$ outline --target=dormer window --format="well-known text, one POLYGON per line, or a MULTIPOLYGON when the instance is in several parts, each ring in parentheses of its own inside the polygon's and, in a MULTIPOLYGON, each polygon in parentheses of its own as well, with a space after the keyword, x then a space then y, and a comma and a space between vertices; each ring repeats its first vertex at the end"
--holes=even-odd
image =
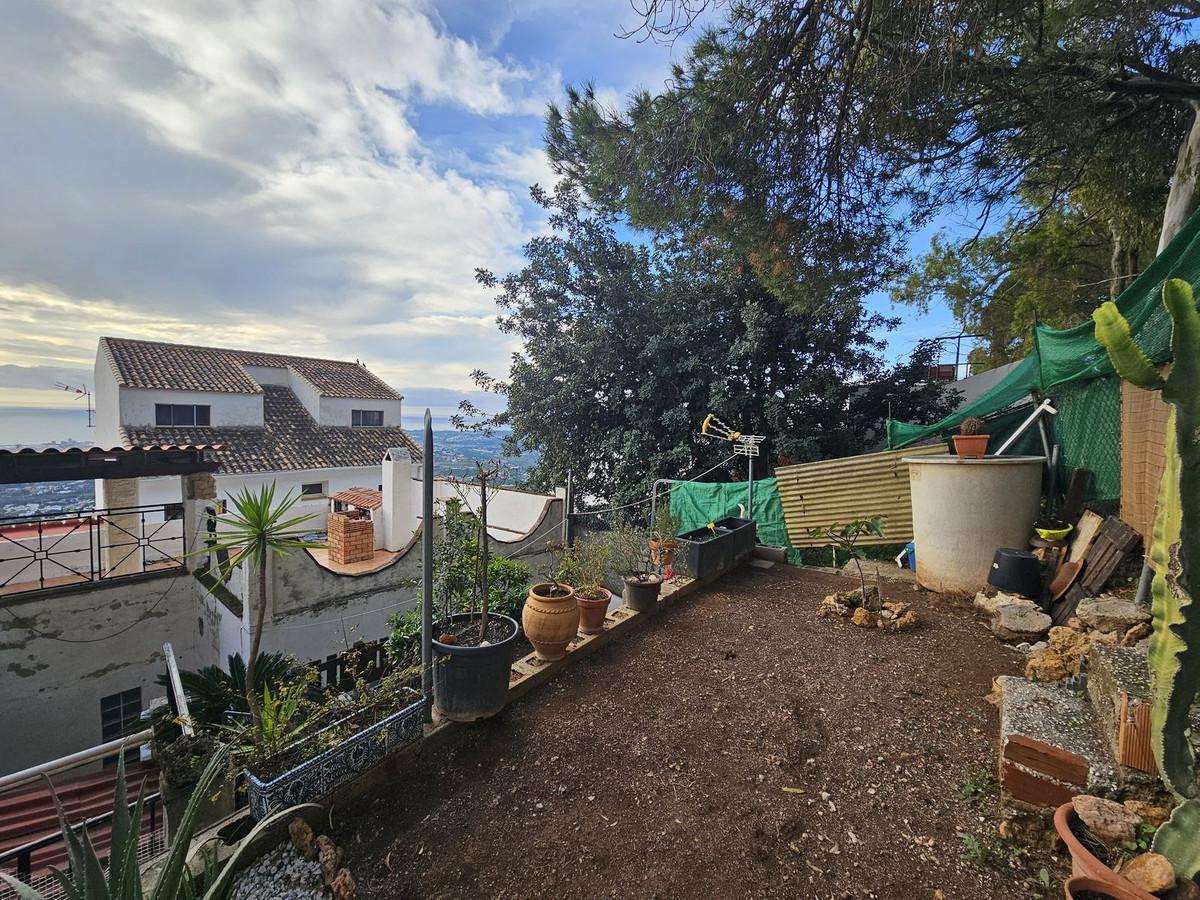
POLYGON ((155 422, 157 426, 209 426, 211 419, 211 405, 185 404, 161 404, 155 403, 155 422))
POLYGON ((384 414, 382 410, 363 410, 355 409, 351 411, 351 425, 355 427, 382 427, 384 424, 384 414))

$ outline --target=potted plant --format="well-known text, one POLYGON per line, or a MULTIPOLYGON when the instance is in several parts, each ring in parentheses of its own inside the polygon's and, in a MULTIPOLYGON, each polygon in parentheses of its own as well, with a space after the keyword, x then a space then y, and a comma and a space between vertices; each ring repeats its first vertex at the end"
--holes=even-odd
POLYGON ((626 522, 619 525, 610 532, 608 538, 612 562, 623 581, 623 597, 625 606, 632 610, 643 613, 655 611, 663 580, 649 561, 649 532, 626 522))
MULTIPOLYGON (((1113 302, 1106 302, 1094 313, 1097 339, 1106 349, 1117 374, 1139 388, 1161 391, 1163 399, 1171 405, 1151 557, 1155 571, 1152 587, 1152 631, 1148 656, 1153 686, 1151 706, 1151 746, 1162 781, 1178 801, 1170 818, 1153 834, 1152 849, 1170 862, 1178 879, 1194 879, 1200 869, 1200 791, 1195 750, 1191 743, 1190 711, 1200 688, 1200 613, 1188 588, 1200 575, 1196 560, 1200 559, 1200 442, 1195 438, 1200 424, 1200 319, 1189 283, 1173 278, 1163 285, 1163 302, 1173 322, 1172 347, 1175 366, 1166 378, 1133 340, 1129 325, 1113 302)), ((1072 804, 1065 804, 1055 816, 1056 827, 1071 851, 1075 873, 1094 877, 1127 890, 1133 886, 1081 846, 1071 833, 1072 804)))
POLYGON ((470 722, 496 715, 507 701, 513 653, 519 629, 514 618, 490 612, 489 561, 487 518, 488 482, 499 469, 476 463, 480 489, 478 518, 463 510, 459 501, 447 501, 443 521, 444 535, 434 555, 434 590, 443 603, 443 619, 435 631, 440 636, 432 641, 435 658, 433 673, 434 705, 439 714, 453 721, 470 722), (472 611, 450 613, 465 606, 472 611))
POLYGON ((522 624, 526 637, 533 646, 538 659, 548 662, 560 660, 565 656, 568 644, 577 636, 580 617, 575 591, 570 582, 578 581, 578 565, 573 550, 560 542, 552 542, 547 545, 552 561, 544 572, 545 580, 530 586, 522 614, 522 624))
POLYGON ((584 634, 596 634, 604 631, 604 623, 611 600, 612 594, 602 583, 606 573, 611 553, 610 545, 600 535, 589 535, 576 540, 573 550, 573 554, 578 566, 578 586, 576 590, 576 601, 579 608, 580 622, 579 630, 584 634))
POLYGON ((982 419, 975 417, 967 417, 960 424, 958 434, 953 436, 953 441, 956 455, 964 459, 982 459, 986 454, 990 435, 982 431, 984 424, 982 419))
POLYGON ((675 553, 679 547, 678 536, 681 529, 681 522, 678 516, 674 515, 668 501, 656 507, 649 544, 651 564, 665 569, 671 567, 675 553))

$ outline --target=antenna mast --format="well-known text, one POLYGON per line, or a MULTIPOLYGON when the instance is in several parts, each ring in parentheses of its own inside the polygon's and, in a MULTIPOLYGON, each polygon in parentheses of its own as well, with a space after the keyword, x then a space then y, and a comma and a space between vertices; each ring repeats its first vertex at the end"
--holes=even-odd
POLYGON ((84 399, 86 403, 88 422, 88 427, 95 427, 94 422, 94 410, 92 402, 92 393, 85 383, 79 386, 73 386, 60 382, 55 382, 55 388, 75 394, 75 399, 84 399))

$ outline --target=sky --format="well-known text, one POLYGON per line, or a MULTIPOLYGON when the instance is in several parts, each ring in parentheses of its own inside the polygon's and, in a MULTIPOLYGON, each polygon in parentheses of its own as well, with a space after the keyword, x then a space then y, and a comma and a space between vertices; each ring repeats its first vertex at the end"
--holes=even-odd
MULTIPOLYGON (((542 213, 528 200, 528 185, 554 181, 541 144, 543 114, 568 85, 592 81, 602 99, 614 105, 636 88, 661 88, 673 56, 686 50, 616 36, 638 21, 627 0, 402 0, 395 2, 292 0, 105 0, 6 0, 0 7, 0 122, 0 444, 88 437, 82 403, 54 384, 91 385, 97 339, 111 335, 359 360, 406 396, 406 415, 429 403, 441 415, 470 392, 473 368, 505 375, 515 343, 496 328, 494 296, 473 281, 477 265, 501 274, 520 267, 520 246, 546 226, 542 213)), ((921 316, 904 308, 905 324, 889 338, 893 357, 910 350, 916 339, 955 330, 945 309, 921 316)))

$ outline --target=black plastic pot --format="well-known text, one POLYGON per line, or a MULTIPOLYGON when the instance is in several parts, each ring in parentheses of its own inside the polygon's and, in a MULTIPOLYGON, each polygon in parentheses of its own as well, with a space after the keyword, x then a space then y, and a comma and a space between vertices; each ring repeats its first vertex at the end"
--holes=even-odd
POLYGON ((640 580, 635 577, 623 577, 624 586, 623 593, 624 604, 629 608, 640 613, 653 612, 657 607, 657 602, 663 580, 657 575, 653 575, 644 580, 640 580))
MULTIPOLYGON (((444 717, 457 722, 470 722, 493 716, 503 708, 507 700, 513 653, 518 632, 517 622, 508 616, 492 613, 488 617, 504 621, 511 627, 511 635, 498 643, 482 646, 464 646, 444 644, 435 639, 432 643, 435 657, 433 669, 434 707, 444 717)), ((479 620, 479 613, 461 613, 451 616, 451 623, 457 624, 479 620)))
POLYGON ((1040 562, 1033 552, 1016 549, 1002 548, 995 552, 987 582, 1001 590, 1019 594, 1041 603, 1043 596, 1040 562))
POLYGON ((730 569, 737 563, 747 558, 753 553, 756 541, 756 529, 754 521, 732 517, 715 522, 715 532, 707 528, 698 529, 680 535, 679 539, 686 552, 686 570, 692 577, 699 578, 730 569))

